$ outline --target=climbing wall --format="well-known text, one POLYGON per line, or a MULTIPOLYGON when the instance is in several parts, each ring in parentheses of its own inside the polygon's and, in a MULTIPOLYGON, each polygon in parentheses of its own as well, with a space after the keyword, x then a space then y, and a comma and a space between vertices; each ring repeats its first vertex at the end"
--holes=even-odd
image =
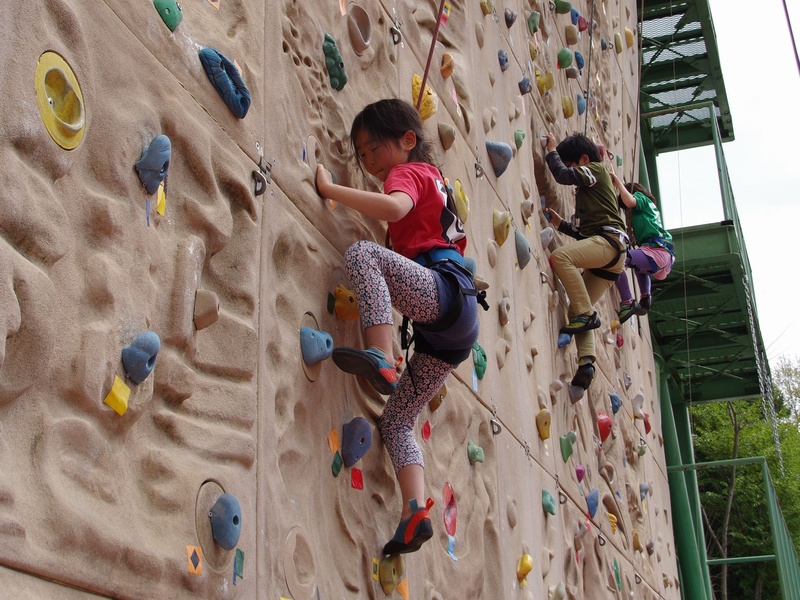
POLYGON ((438 408, 422 412, 416 428, 426 462, 426 491, 433 499, 434 539, 380 577, 380 549, 396 528, 401 496, 375 423, 385 401, 364 382, 339 372, 330 360, 306 365, 299 346, 302 326, 329 334, 337 346, 361 346, 359 322, 348 318, 343 252, 356 239, 385 240, 382 224, 317 197, 311 175, 321 162, 344 184, 379 190, 354 164, 347 133, 353 117, 365 104, 387 96, 412 101, 412 77, 426 72, 439 1, 310 1, 156 0, 43 0, 1 7, 4 101, 0 106, 0 179, 0 515, 0 582, 9 598, 383 598, 580 598, 680 598, 651 345, 646 317, 614 325, 618 300, 613 290, 597 307, 604 326, 595 331, 599 370, 585 398, 572 404, 567 389, 576 365, 575 343, 557 346, 558 330, 566 321, 567 297, 547 264, 550 251, 569 241, 547 229, 542 204, 571 215, 572 190, 556 184, 546 169, 540 135, 585 132, 606 148, 607 165, 628 181, 637 170, 638 43, 635 2, 450 0, 426 78, 437 102, 425 126, 444 174, 461 188, 471 257, 492 308, 481 316, 480 344, 488 360, 463 362, 446 383, 438 408), (339 468, 345 424, 366 418, 373 433, 372 446, 356 464, 339 468), (198 56, 211 48, 235 66, 213 73, 219 93, 198 56), (493 163, 486 144, 512 152, 503 170, 493 163))

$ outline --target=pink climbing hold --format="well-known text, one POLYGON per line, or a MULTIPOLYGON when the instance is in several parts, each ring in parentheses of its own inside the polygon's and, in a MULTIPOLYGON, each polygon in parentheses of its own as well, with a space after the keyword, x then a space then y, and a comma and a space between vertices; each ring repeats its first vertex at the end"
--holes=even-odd
POLYGON ((443 515, 443 519, 446 532, 451 536, 455 536, 457 521, 457 507, 454 492, 450 483, 446 482, 443 487, 443 502, 444 506, 443 515))
POLYGON ((429 441, 431 434, 431 426, 429 421, 426 421, 422 427, 421 430, 422 437, 424 442, 426 443, 429 441))
POLYGON ((644 413, 644 423, 645 431, 648 435, 649 434, 651 430, 650 418, 648 413, 644 413))
POLYGON ((582 482, 582 481, 586 474, 586 467, 583 465, 577 465, 575 469, 578 483, 582 482))
POLYGON ((624 344, 624 338, 621 332, 617 332, 616 337, 616 347, 618 348, 622 348, 624 344))

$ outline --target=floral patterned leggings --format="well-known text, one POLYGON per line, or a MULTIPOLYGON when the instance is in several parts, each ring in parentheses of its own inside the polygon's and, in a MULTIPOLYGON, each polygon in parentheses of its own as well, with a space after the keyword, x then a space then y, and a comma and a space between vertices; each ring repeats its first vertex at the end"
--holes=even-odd
MULTIPOLYGON (((393 251, 368 241, 360 241, 351 245, 345 253, 346 272, 354 288, 363 328, 380 324, 392 324, 392 306, 410 319, 419 323, 433 323, 441 312, 437 282, 433 271, 393 251)), ((396 473, 405 466, 412 464, 424 466, 422 455, 413 430, 418 415, 444 383, 452 369, 452 365, 424 353, 415 353, 411 358, 394 391, 387 401, 380 422, 380 431, 396 473)))

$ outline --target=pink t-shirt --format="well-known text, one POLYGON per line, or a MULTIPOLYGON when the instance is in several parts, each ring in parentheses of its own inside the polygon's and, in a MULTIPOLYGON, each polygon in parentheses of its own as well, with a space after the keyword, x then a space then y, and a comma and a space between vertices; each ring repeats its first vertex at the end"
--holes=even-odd
POLYGON ((455 214, 447 208, 447 199, 446 188, 438 168, 426 163, 413 162, 399 165, 391 170, 384 183, 384 193, 388 194, 394 191, 402 191, 410 196, 414 205, 407 215, 398 221, 388 224, 389 235, 395 251, 402 255, 412 259, 425 252, 435 248, 451 248, 463 255, 467 242, 463 225, 455 214))

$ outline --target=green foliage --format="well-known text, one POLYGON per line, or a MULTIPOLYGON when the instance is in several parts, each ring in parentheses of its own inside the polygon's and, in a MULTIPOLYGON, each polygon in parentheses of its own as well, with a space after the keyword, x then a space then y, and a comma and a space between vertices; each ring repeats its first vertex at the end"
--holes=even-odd
MULTIPOLYGON (((778 427, 783 467, 782 472, 770 419, 763 413, 761 401, 741 401, 696 406, 691 411, 695 459, 698 463, 742 457, 764 456, 767 460, 779 504, 795 547, 800 548, 800 467, 800 363, 782 359, 773 373, 775 403, 779 421, 778 427)), ((697 473, 701 502, 707 518, 706 533, 709 557, 721 557, 724 546, 728 557, 774 554, 766 505, 766 494, 760 468, 756 464, 736 468, 733 502, 727 515, 729 493, 733 470, 729 468, 702 470, 697 473)), ((729 566, 727 581, 728 598, 781 598, 775 563, 766 562, 729 566)), ((716 588, 720 585, 720 566, 712 570, 716 588)))

